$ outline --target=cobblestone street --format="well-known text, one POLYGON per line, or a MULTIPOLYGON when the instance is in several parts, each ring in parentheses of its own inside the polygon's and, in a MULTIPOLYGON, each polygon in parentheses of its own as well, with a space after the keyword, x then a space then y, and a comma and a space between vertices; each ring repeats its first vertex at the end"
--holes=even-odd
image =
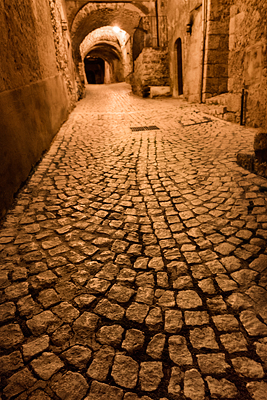
POLYGON ((255 130, 220 120, 203 113, 200 105, 193 105, 177 99, 142 99, 131 94, 130 87, 124 83, 115 85, 91 85, 87 87, 86 97, 79 102, 28 181, 18 194, 0 229, 0 338, 1 400, 17 399, 24 400, 206 400, 218 398, 240 400, 267 400, 267 180, 240 168, 236 162, 236 152, 252 150, 255 130))

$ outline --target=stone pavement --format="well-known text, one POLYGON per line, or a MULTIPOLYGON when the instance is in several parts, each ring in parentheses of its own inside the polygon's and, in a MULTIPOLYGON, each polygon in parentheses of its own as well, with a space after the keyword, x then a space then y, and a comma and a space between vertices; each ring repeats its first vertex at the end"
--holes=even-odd
POLYGON ((254 131, 204 115, 197 107, 175 99, 143 99, 133 96, 126 84, 104 86, 89 86, 86 98, 79 102, 31 177, 19 193, 0 230, 0 285, 1 293, 0 316, 0 339, 1 399, 58 400, 205 400, 210 399, 267 400, 267 212, 267 181, 243 169, 236 164, 236 152, 252 148, 254 131))

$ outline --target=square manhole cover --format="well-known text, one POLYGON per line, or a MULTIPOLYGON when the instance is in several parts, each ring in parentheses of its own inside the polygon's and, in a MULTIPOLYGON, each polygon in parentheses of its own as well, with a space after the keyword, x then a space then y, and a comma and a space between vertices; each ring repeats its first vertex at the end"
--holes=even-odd
POLYGON ((129 128, 133 131, 132 132, 142 131, 153 130, 158 130, 160 129, 156 126, 144 126, 140 127, 131 127, 129 128))

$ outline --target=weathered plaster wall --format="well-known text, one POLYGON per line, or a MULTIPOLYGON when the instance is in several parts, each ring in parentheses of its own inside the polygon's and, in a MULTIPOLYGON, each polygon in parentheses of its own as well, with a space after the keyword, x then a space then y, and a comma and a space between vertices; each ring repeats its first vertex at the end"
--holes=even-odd
POLYGON ((201 33, 202 27, 202 8, 201 6, 191 11, 189 19, 192 24, 191 30, 191 34, 187 34, 185 37, 185 45, 187 49, 185 53, 184 86, 184 96, 187 100, 191 102, 195 102, 199 101, 200 80, 201 74, 201 57, 202 37, 201 33))
POLYGON ((142 52, 136 60, 134 64, 134 72, 132 82, 131 81, 133 92, 138 95, 143 96, 145 91, 148 86, 169 86, 169 65, 168 54, 167 50, 158 49, 152 48, 144 48, 142 52))
POLYGON ((267 118, 266 114, 267 110, 267 22, 267 5, 266 0, 232 0, 230 9, 229 46, 229 80, 228 89, 230 93, 237 93, 241 96, 242 87, 247 92, 246 111, 246 123, 250 126, 267 128, 267 118))
POLYGON ((48 0, 49 2, 51 19, 54 39, 54 43, 56 52, 56 58, 57 68, 62 74, 66 83, 69 98, 70 98, 72 105, 74 105, 78 97, 77 92, 77 87, 80 83, 79 80, 78 71, 75 71, 75 66, 73 61, 72 52, 72 48, 70 34, 68 27, 67 18, 67 13, 66 6, 64 0, 48 0))
POLYGON ((184 97, 190 101, 197 101, 199 97, 201 70, 202 28, 202 0, 183 0, 178 2, 177 0, 169 0, 166 9, 168 24, 169 52, 170 60, 170 72, 172 92, 174 97, 178 97, 178 70, 176 44, 177 39, 180 38, 182 45, 182 58, 183 80, 183 85, 184 97), (191 23, 191 34, 187 32, 187 24, 191 23))
POLYGON ((0 217, 3 216, 12 201, 14 193, 18 190, 21 184, 27 177, 35 164, 49 145, 53 137, 67 116, 70 100, 63 74, 59 68, 57 63, 54 39, 49 4, 46 0, 2 0, 0 4, 0 28, 1 32, 0 49, 1 54, 0 75, 0 156, 1 163, 0 172, 0 217))

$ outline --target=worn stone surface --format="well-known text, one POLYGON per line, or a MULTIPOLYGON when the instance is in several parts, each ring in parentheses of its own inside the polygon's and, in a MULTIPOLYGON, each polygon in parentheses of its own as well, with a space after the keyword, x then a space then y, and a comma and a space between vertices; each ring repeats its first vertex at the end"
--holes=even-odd
POLYGON ((93 381, 90 387, 90 390, 89 395, 84 399, 87 400, 122 400, 123 396, 123 390, 119 388, 102 383, 95 381, 93 381))
POLYGON ((217 342, 215 338, 215 334, 211 327, 205 327, 203 328, 194 328, 196 329, 190 331, 190 341, 193 347, 199 349, 205 348, 210 349, 218 349, 219 347, 217 342))
POLYGON ((20 324, 11 324, 0 327, 0 347, 3 349, 8 349, 20 343, 24 340, 24 336, 19 325, 20 324))
POLYGON ((126 317, 130 320, 137 322, 142 323, 147 315, 147 314, 149 310, 149 306, 144 304, 138 303, 133 302, 128 308, 126 312, 126 317))
POLYGON ((185 319, 185 324, 188 325, 199 325, 208 324, 209 322, 209 316, 207 312, 205 311, 185 311, 184 315, 185 319))
POLYGON ((133 389, 136 385, 138 376, 138 372, 139 368, 138 363, 135 361, 130 357, 122 355, 116 355, 114 361, 111 374, 115 382, 119 385, 126 388, 133 389))
POLYGON ((266 398, 266 394, 267 386, 266 382, 249 382, 246 386, 253 400, 263 400, 266 398))
POLYGON ((197 358, 200 369, 202 373, 207 374, 218 374, 225 373, 230 366, 225 360, 225 355, 220 353, 215 353, 217 354, 203 354, 197 355, 197 358))
POLYGON ((204 382, 199 372, 195 369, 192 369, 185 372, 184 381, 184 393, 186 397, 188 397, 193 400, 201 400, 205 398, 205 395, 204 382))
POLYGON ((240 318, 241 322, 244 326, 249 335, 256 336, 263 336, 267 335, 267 325, 261 322, 257 317, 252 311, 246 310, 248 311, 242 311, 240 315, 240 318))
POLYGON ((181 393, 181 384, 184 374, 180 368, 175 366, 176 367, 172 367, 171 372, 171 376, 168 387, 168 393, 175 398, 179 398, 179 397, 181 393))
POLYGON ((44 352, 41 356, 31 362, 31 365, 34 371, 41 379, 46 380, 50 379, 52 375, 61 369, 64 365, 64 364, 60 359, 59 357, 52 353, 44 352))
POLYGON ((75 372, 67 371, 63 376, 59 375, 56 380, 52 383, 51 387, 58 397, 63 400, 67 398, 71 400, 75 399, 79 400, 83 399, 89 387, 85 379, 81 374, 75 372))
POLYGON ((43 351, 47 350, 47 349, 49 345, 50 339, 48 335, 43 335, 45 336, 41 336, 34 340, 30 341, 27 343, 23 344, 22 348, 23 350, 23 354, 25 359, 28 359, 43 351))
POLYGON ((160 362, 153 361, 151 362, 142 362, 140 366, 140 371, 139 376, 141 387, 142 390, 147 391, 153 391, 157 389, 159 385, 162 378, 163 378, 162 363, 160 362))
POLYGON ((77 400, 147 400, 225 398, 261 399, 266 379, 267 312, 266 293, 266 258, 267 230, 265 181, 235 165, 235 153, 252 142, 254 132, 213 119, 207 122, 201 112, 181 100, 145 100, 129 95, 125 84, 117 85, 89 86, 87 97, 79 103, 29 180, 17 195, 16 201, 0 228, 1 302, 0 308, 1 388, 4 399, 35 400, 64 399, 77 400), (156 126, 161 128, 131 132, 139 124, 143 126, 156 126))
POLYGON ((122 335, 124 331, 124 330, 121 325, 114 324, 116 325, 106 326, 102 326, 98 332, 97 333, 97 339, 101 344, 105 344, 113 346, 119 346, 122 340, 122 335))
POLYGON ((95 353, 93 360, 89 367, 87 371, 87 375, 91 378, 96 379, 100 381, 105 381, 106 378, 108 374, 110 368, 113 362, 113 359, 115 354, 115 350, 110 346, 103 346, 100 350, 95 353))
POLYGON ((94 311, 98 314, 102 315, 111 320, 115 320, 116 321, 120 320, 123 316, 125 312, 125 311, 122 307, 117 304, 110 303, 107 299, 103 299, 103 300, 99 302, 94 311))
POLYGON ((130 353, 132 353, 141 349, 142 349, 144 343, 145 337, 144 333, 142 331, 135 329, 130 329, 126 331, 125 338, 122 343, 121 346, 122 348, 127 350, 130 353))
POLYGON ((183 325, 182 314, 183 313, 179 310, 166 310, 165 313, 164 330, 169 333, 178 333, 181 329, 183 325))
POLYGON ((16 351, 8 355, 0 357, 1 373, 1 374, 5 374, 16 370, 21 368, 24 364, 23 365, 23 360, 19 351, 16 351))
POLYGON ((5 322, 14 318, 16 310, 16 307, 14 303, 12 302, 8 302, 1 305, 0 306, 0 318, 1 322, 5 322))
POLYGON ((151 329, 153 330, 158 329, 158 328, 161 324, 163 320, 162 316, 162 312, 160 308, 161 307, 153 307, 149 312, 145 320, 146 325, 151 329))
POLYGON ((246 357, 238 357, 233 359, 232 360, 232 361, 234 368, 238 374, 240 376, 257 379, 258 378, 263 378, 264 374, 263 368, 262 368, 261 364, 257 362, 246 357))
POLYGON ((27 325, 28 327, 34 335, 39 335, 45 333, 51 333, 55 331, 62 323, 61 320, 50 311, 44 311, 27 321, 27 325))
POLYGON ((62 352, 62 357, 71 365, 76 367, 77 368, 82 369, 80 368, 85 368, 92 355, 92 351, 88 348, 83 346, 75 345, 63 353, 62 352))
POLYGON ((237 397, 238 393, 237 389, 234 383, 233 383, 229 381, 224 378, 220 379, 216 379, 210 376, 209 376, 204 380, 206 380, 208 385, 211 396, 215 398, 221 398, 219 397, 230 399, 234 399, 237 397))
POLYGON ((201 299, 195 291, 191 290, 187 290, 183 291, 180 291, 177 296, 176 298, 177 306, 183 309, 187 309, 196 308, 202 305, 202 303, 201 299))
POLYGON ((187 345, 186 340, 183 336, 175 335, 170 337, 168 342, 169 346, 169 355, 172 361, 176 363, 178 365, 188 365, 192 364, 192 356, 188 349, 187 345))
POLYGON ((247 342, 241 332, 236 332, 232 333, 223 335, 220 336, 220 340, 223 345, 228 352, 231 353, 242 351, 247 351, 247 342))
POLYGON ((255 348, 256 346, 256 351, 258 355, 261 359, 265 366, 266 368, 267 362, 267 341, 265 337, 264 339, 260 339, 259 342, 254 343, 255 348))
POLYGON ((228 314, 223 314, 225 315, 216 315, 212 317, 213 322, 214 321, 216 328, 220 331, 233 331, 238 330, 239 326, 238 320, 232 315, 228 314))
POLYGON ((23 369, 19 371, 14 374, 7 380, 7 384, 3 390, 3 394, 9 399, 32 387, 35 383, 36 379, 32 374, 27 368, 23 368, 23 369))

